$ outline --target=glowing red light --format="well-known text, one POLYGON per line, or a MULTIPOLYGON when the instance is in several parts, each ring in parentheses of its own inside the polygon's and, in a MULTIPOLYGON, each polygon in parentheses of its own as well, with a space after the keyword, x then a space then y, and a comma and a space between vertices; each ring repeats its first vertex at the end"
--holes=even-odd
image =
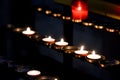
POLYGON ((73 0, 71 5, 72 9, 72 18, 76 20, 82 20, 87 19, 88 13, 87 2, 84 2, 80 0, 73 0))

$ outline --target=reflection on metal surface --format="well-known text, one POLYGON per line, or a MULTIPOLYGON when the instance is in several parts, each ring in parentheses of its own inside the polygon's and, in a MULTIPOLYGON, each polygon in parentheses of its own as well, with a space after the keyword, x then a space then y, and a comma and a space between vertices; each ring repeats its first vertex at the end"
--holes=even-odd
POLYGON ((64 52, 66 53, 70 53, 68 54, 74 53, 74 51, 78 49, 77 47, 73 46, 66 46, 65 48, 64 46, 64 52))
POLYGON ((108 60, 104 61, 105 60, 99 62, 100 66, 104 68, 104 67, 108 67, 118 65, 120 65, 120 61, 118 60, 108 60))
POLYGON ((60 80, 58 77, 48 76, 40 76, 35 80, 60 80))

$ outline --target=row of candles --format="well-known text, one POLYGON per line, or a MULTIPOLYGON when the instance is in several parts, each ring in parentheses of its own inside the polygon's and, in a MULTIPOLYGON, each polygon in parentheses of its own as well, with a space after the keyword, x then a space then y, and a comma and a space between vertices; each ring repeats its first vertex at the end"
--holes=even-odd
MULTIPOLYGON (((58 77, 50 76, 43 76, 41 75, 41 71, 36 69, 32 69, 26 72, 28 73, 26 73, 29 77, 30 80, 59 80, 59 78, 58 77)), ((27 35, 30 39, 32 35, 36 34, 36 33, 33 29, 32 31, 30 27, 27 27, 25 30, 21 28, 15 28, 14 31, 18 32, 22 32, 22 34, 27 35)), ((55 41, 55 39, 49 38, 45 38, 42 40, 47 41, 49 42, 50 39, 50 43, 51 43, 55 41)))
MULTIPOLYGON (((82 23, 83 25, 88 27, 92 27, 96 29, 102 30, 113 33, 118 33, 116 34, 120 35, 120 30, 116 29, 113 29, 118 26, 119 26, 119 25, 115 23, 114 28, 112 28, 108 27, 108 23, 106 23, 106 26, 101 24, 97 24, 92 21, 90 22, 91 21, 85 22, 86 21, 72 19, 72 17, 68 16, 64 16, 63 14, 59 13, 55 13, 50 10, 45 10, 45 14, 47 15, 52 14, 54 18, 55 17, 60 17, 64 20, 68 20, 73 22, 76 23, 82 23)), ((37 9, 38 12, 43 12, 44 11, 43 8, 39 7, 37 9)), ((113 26, 112 24, 111 27, 113 26)))
MULTIPOLYGON (((94 63, 98 62, 97 63, 101 61, 104 61, 105 60, 105 56, 98 54, 96 54, 95 50, 91 51, 86 50, 84 49, 84 45, 83 45, 79 48, 69 46, 68 47, 69 43, 65 41, 64 40, 62 37, 60 41, 56 41, 55 39, 50 36, 42 38, 42 40, 46 45, 50 46, 55 45, 55 49, 64 50, 65 50, 65 53, 70 53, 68 54, 73 53, 74 53, 77 58, 81 58, 82 57, 86 59, 87 59, 88 62, 92 63, 96 62, 94 63)), ((46 76, 40 76, 41 74, 42 73, 38 70, 33 70, 35 69, 28 71, 27 74, 28 75, 32 77, 38 77, 38 80, 40 79, 41 80, 46 79, 46 80, 50 77, 46 76)), ((16 28, 15 31, 20 32, 22 32, 22 34, 26 35, 30 38, 35 34, 37 33, 29 27, 28 27, 24 30, 23 30, 20 28, 16 28)), ((59 80, 59 78, 55 77, 53 77, 49 80, 59 80)), ((120 61, 115 61, 115 64, 120 64, 120 61)), ((105 67, 105 65, 104 64, 100 64, 101 67, 105 67)))
MULTIPOLYGON (((104 61, 103 62, 107 61, 105 56, 98 54, 96 54, 95 50, 91 51, 87 50, 84 49, 84 45, 83 45, 79 48, 78 48, 74 46, 69 46, 69 43, 63 40, 65 39, 61 38, 60 41, 55 41, 57 40, 51 37, 52 36, 45 37, 41 39, 39 39, 39 36, 36 31, 33 30, 29 27, 23 29, 21 28, 15 28, 14 31, 19 32, 21 33, 22 31, 22 34, 26 35, 30 38, 32 38, 34 36, 35 39, 39 41, 40 40, 41 40, 48 46, 49 46, 50 49, 52 45, 53 47, 54 45, 55 49, 63 51, 66 53, 70 53, 68 54, 74 53, 75 55, 75 57, 79 58, 83 58, 87 60, 88 62, 93 63, 97 63, 95 62, 100 63, 101 68, 102 67, 105 67, 105 65, 100 62, 104 61)), ((119 65, 120 63, 120 61, 119 60, 115 60, 114 65, 119 65)))
MULTIPOLYGON (((91 51, 91 52, 84 49, 84 45, 82 45, 80 49, 74 49, 76 50, 69 49, 69 53, 71 53, 73 50, 73 54, 74 52, 76 56, 81 57, 85 57, 89 59, 89 62, 93 62, 94 59, 94 61, 97 60, 97 61, 102 59, 102 55, 96 54, 95 50, 91 51)), ((42 37, 42 41, 46 43, 46 45, 52 46, 50 45, 55 45, 56 50, 57 49, 61 49, 61 50, 66 48, 67 46, 68 48, 69 43, 65 41, 64 40, 62 37, 60 41, 56 41, 55 39, 50 36, 47 37, 43 38, 42 37)), ((26 30, 23 30, 22 33, 28 36, 30 36, 36 33, 35 31, 30 29, 30 27, 27 27, 26 30)))

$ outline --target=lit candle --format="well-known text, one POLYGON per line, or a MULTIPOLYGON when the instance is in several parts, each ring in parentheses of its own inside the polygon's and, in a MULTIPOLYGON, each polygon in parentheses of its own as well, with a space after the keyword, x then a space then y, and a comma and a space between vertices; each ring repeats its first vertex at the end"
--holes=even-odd
POLYGON ((65 42, 63 38, 59 41, 54 43, 57 45, 60 46, 67 46, 68 44, 68 42, 65 42))
POLYGON ((83 55, 81 56, 85 56, 89 53, 88 52, 87 50, 84 50, 84 46, 81 46, 80 50, 73 51, 75 52, 75 54, 83 55))
POLYGON ((72 8, 72 14, 74 19, 81 19, 81 12, 82 8, 80 6, 76 8, 74 8, 76 7, 72 8))
POLYGON ((101 55, 95 53, 95 51, 92 51, 92 53, 88 55, 87 54, 87 58, 92 59, 100 59, 101 57, 101 55))
POLYGON ((86 19, 88 15, 87 3, 82 2, 84 1, 76 0, 78 1, 74 0, 73 0, 72 5, 72 15, 73 19, 78 20, 86 19))
POLYGON ((49 43, 54 43, 55 39, 50 36, 46 37, 48 38, 43 38, 42 40, 49 43))
POLYGON ((28 35, 31 35, 35 33, 35 31, 31 30, 30 27, 26 27, 28 28, 21 33, 28 35))
POLYGON ((31 70, 27 72, 27 75, 32 76, 37 76, 41 74, 41 72, 37 70, 31 70))

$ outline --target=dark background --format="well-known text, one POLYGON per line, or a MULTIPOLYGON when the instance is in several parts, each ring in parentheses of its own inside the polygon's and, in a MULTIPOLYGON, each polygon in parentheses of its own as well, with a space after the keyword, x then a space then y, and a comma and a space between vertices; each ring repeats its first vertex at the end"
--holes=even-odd
MULTIPOLYGON (((63 54, 59 54, 59 53, 53 50, 47 48, 38 44, 35 44, 30 40, 20 35, 12 33, 6 30, 6 25, 11 24, 15 27, 23 27, 30 26, 36 30, 39 34, 40 35, 51 35, 57 40, 58 40, 62 37, 71 39, 72 43, 70 43, 74 46, 78 46, 85 45, 85 48, 89 50, 96 50, 97 53, 102 53, 100 54, 105 55, 108 60, 120 59, 120 35, 115 33, 111 33, 93 28, 85 27, 83 25, 69 22, 65 22, 65 21, 61 19, 55 18, 52 16, 48 16, 44 14, 37 12, 35 7, 37 6, 41 6, 47 9, 50 9, 54 11, 59 11, 63 13, 66 12, 65 14, 68 15, 70 12, 70 8, 67 6, 55 3, 54 0, 32 0, 34 1, 28 0, 0 0, 0 35, 1 39, 0 44, 0 56, 2 56, 6 58, 6 59, 10 59, 17 60, 21 62, 24 62, 32 64, 40 58, 40 54, 47 56, 61 63, 63 63, 63 54), (36 57, 35 61, 31 62, 33 57, 36 57), (70 27, 71 31, 68 31, 70 27), (64 34, 66 32, 67 36, 64 34)), ((105 80, 105 78, 112 80, 112 79, 107 78, 111 76, 109 76, 109 70, 105 70, 91 64, 84 62, 83 63, 76 59, 74 59, 73 66, 77 69, 87 73, 91 75, 101 79, 101 80, 105 80), (103 74, 107 74, 107 76, 105 75, 103 74)), ((120 30, 120 25, 119 21, 114 19, 103 16, 90 12, 88 18, 90 20, 99 24, 106 25, 112 25, 116 24, 119 26, 115 27, 112 27, 120 30)), ((118 3, 120 2, 115 1, 118 3)))

